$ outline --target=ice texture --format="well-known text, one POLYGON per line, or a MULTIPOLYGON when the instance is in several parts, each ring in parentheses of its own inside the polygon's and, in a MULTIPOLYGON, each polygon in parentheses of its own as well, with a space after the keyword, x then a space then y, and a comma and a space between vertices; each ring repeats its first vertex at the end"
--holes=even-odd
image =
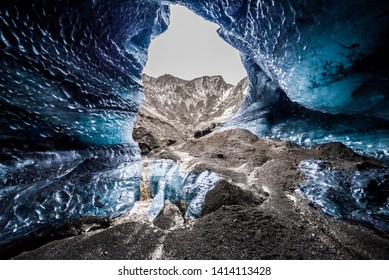
POLYGON ((1 0, 0 5, 0 211, 0 245, 27 235, 34 231, 84 216, 102 216, 115 217, 130 210, 139 198, 139 188, 142 165, 138 145, 132 141, 132 127, 142 99, 141 74, 147 58, 147 50, 152 37, 167 29, 169 11, 167 7, 151 1, 41 0, 1 0))
POLYGON ((149 183, 151 190, 151 195, 153 199, 149 212, 149 219, 152 220, 157 217, 164 207, 165 201, 169 201, 180 206, 181 209, 186 209, 185 216, 191 218, 196 218, 201 216, 204 204, 206 194, 217 185, 221 178, 219 175, 211 171, 198 172, 198 171, 185 172, 179 164, 169 160, 158 160, 154 159, 150 161, 149 168, 149 183))
POLYGON ((16 157, 2 162, 0 166, 0 170, 3 179, 0 185, 0 246, 26 236, 31 233, 70 221, 82 217, 92 216, 113 218, 130 212, 136 201, 140 201, 140 185, 143 172, 148 172, 148 184, 152 200, 149 212, 149 219, 153 221, 163 209, 166 201, 179 205, 181 209, 186 209, 185 217, 196 218, 201 215, 206 194, 222 179, 215 173, 208 171, 199 172, 195 171, 187 172, 177 163, 170 160, 164 160, 152 159, 148 160, 148 169, 143 169, 144 162, 139 156, 139 151, 131 145, 122 145, 109 148, 90 148, 86 150, 75 151, 37 152, 20 154, 16 157))
POLYGON ((141 101, 141 75, 147 56, 147 49, 150 43, 151 37, 165 30, 168 22, 168 9, 150 1, 94 1, 90 0, 72 1, 62 0, 58 1, 40 0, 27 1, 19 0, 2 0, 0 6, 0 60, 0 123, 1 127, 0 144, 16 146, 25 145, 58 148, 85 145, 111 145, 131 142, 132 126, 141 101))
POLYGON ((248 128, 259 136, 293 141, 308 146, 317 143, 339 141, 360 152, 383 158, 389 158, 389 67, 389 62, 386 53, 389 48, 389 18, 387 14, 389 7, 389 1, 375 0, 367 2, 362 0, 346 0, 342 1, 328 0, 307 1, 295 0, 276 1, 272 0, 233 1, 225 0, 176 0, 175 2, 186 6, 205 18, 220 25, 219 35, 239 50, 250 80, 250 87, 246 102, 232 124, 226 128, 237 127, 248 128))
POLYGON ((205 171, 201 172, 193 171, 187 177, 184 183, 183 190, 184 199, 188 204, 186 216, 194 218, 199 217, 202 213, 206 195, 209 191, 213 189, 222 178, 216 173, 211 171, 205 171))
POLYGON ((151 191, 151 195, 153 199, 149 212, 149 219, 152 220, 157 217, 159 213, 163 210, 164 206, 165 200, 169 200, 173 203, 177 204, 181 203, 182 198, 181 191, 185 178, 186 174, 181 168, 180 165, 170 160, 157 160, 153 159, 155 160, 150 160, 149 169, 149 184, 151 191))
POLYGON ((139 200, 139 191, 142 163, 135 148, 127 145, 106 149, 90 149, 86 151, 39 152, 23 153, 1 162, 0 169, 3 174, 0 184, 0 246, 4 244, 27 235, 35 231, 64 223, 77 218, 86 216, 115 217, 127 212, 133 207, 135 201, 139 200))
POLYGON ((304 183, 300 184, 298 192, 321 208, 323 212, 336 218, 343 219, 352 220, 369 224, 384 231, 389 231, 389 171, 384 168, 377 170, 370 170, 349 172, 328 168, 323 162, 316 160, 307 160, 300 163, 300 169, 307 179, 304 183))

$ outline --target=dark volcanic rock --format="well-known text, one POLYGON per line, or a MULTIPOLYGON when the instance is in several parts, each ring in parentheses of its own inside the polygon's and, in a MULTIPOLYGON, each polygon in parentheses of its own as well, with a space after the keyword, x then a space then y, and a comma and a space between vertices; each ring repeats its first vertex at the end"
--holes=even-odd
POLYGON ((94 259, 112 259, 116 260, 121 259, 150 259, 152 254, 159 242, 159 238, 163 235, 161 231, 139 223, 128 222, 123 224, 115 226, 106 230, 80 236, 76 236, 71 238, 55 241, 37 249, 20 255, 15 259, 30 259, 45 260, 50 259, 71 260, 94 259))
POLYGON ((222 207, 222 208, 198 221, 191 230, 182 229, 171 233, 166 239, 164 246, 167 258, 178 259, 308 259, 351 258, 354 257, 346 251, 324 244, 320 238, 314 236, 303 228, 293 224, 282 224, 278 222, 276 218, 256 208, 239 206, 222 207))
POLYGON ((141 150, 141 154, 144 155, 148 154, 151 150, 158 148, 161 144, 159 142, 149 130, 143 127, 139 126, 138 126, 134 128, 133 133, 133 139, 137 142, 139 143, 139 147, 141 150))
POLYGON ((56 226, 52 228, 44 228, 37 231, 31 235, 27 238, 21 239, 14 242, 5 247, 0 249, 0 259, 5 259, 13 257, 25 251, 33 250, 43 245, 51 242, 55 240, 58 240, 91 232, 98 230, 109 228, 111 225, 111 221, 109 218, 89 217, 85 217, 72 221, 56 226))
POLYGON ((250 192, 244 191, 240 188, 236 186, 232 185, 225 181, 220 181, 212 190, 207 193, 204 204, 203 215, 206 215, 216 211, 223 206, 235 205, 248 206, 256 206, 262 203, 266 198, 258 198, 252 195, 250 192))
POLYGON ((210 129, 204 129, 206 130, 197 131, 195 132, 194 137, 196 139, 200 138, 207 135, 211 133, 213 131, 210 129))
POLYGON ((210 125, 210 126, 203 130, 196 131, 194 135, 194 138, 197 139, 205 136, 209 134, 216 129, 217 125, 213 123, 213 124, 210 125))
POLYGON ((153 224, 158 227, 165 230, 168 230, 175 227, 179 227, 183 226, 185 221, 184 222, 183 214, 180 210, 176 205, 170 203, 166 203, 163 211, 154 219, 153 224))
POLYGON ((313 147, 316 149, 322 154, 326 156, 330 155, 336 158, 340 158, 346 160, 353 160, 358 157, 361 157, 342 143, 338 142, 332 142, 330 143, 317 145, 313 147))

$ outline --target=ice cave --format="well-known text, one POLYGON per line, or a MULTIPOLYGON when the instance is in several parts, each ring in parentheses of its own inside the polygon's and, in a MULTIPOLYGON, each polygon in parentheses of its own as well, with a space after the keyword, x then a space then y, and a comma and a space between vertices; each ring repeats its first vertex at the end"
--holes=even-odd
MULTIPOLYGON (((0 7, 0 247, 4 248, 37 232, 82 217, 118 217, 130 211, 141 197, 142 176, 145 166, 138 143, 133 140, 133 129, 143 98, 142 75, 151 41, 169 27, 169 4, 183 5, 205 19, 219 25, 218 35, 239 51, 248 76, 248 90, 242 105, 235 115, 217 130, 223 132, 235 129, 244 129, 264 140, 287 141, 292 148, 296 145, 308 150, 321 144, 340 142, 360 155, 361 161, 368 157, 381 163, 376 171, 336 170, 329 168, 317 158, 302 160, 299 165, 300 173, 308 180, 294 186, 297 190, 285 197, 297 195, 313 203, 323 216, 350 221, 387 234, 389 227, 389 175, 387 167, 389 156, 389 64, 387 52, 389 48, 389 2, 381 0, 319 0, 313 1, 291 0, 61 0, 1 0, 0 7)), ((206 194, 223 179, 223 172, 200 167, 195 170, 171 160, 149 158, 147 164, 152 200, 148 218, 152 221, 163 210, 165 199, 180 205, 186 219, 201 217, 206 194)), ((218 151, 216 159, 224 159, 225 155, 218 151)), ((258 179, 251 173, 250 180, 258 179)))

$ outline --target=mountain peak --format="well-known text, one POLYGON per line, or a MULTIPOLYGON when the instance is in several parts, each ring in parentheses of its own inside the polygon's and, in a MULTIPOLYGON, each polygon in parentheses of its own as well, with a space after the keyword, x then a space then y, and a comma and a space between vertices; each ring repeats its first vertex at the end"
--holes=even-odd
POLYGON ((220 81, 227 85, 228 84, 221 75, 217 75, 211 76, 206 75, 201 77, 195 78, 192 80, 191 81, 195 82, 200 80, 201 81, 207 81, 211 82, 220 81))
POLYGON ((170 74, 167 73, 163 75, 158 77, 158 79, 171 79, 172 78, 176 79, 178 78, 170 74))

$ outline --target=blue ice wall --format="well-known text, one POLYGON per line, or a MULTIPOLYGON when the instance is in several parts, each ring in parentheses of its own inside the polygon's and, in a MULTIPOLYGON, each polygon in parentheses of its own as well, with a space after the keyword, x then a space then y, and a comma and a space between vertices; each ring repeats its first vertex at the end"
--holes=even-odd
POLYGON ((83 216, 114 217, 126 213, 131 209, 140 196, 139 189, 143 165, 140 159, 139 150, 131 145, 120 145, 108 148, 104 147, 83 150, 32 152, 14 153, 7 159, 3 159, 0 163, 0 247, 5 244, 28 235, 35 231, 48 228, 83 216))
POLYGON ((157 217, 159 213, 163 210, 164 206, 166 200, 181 206, 182 209, 185 209, 185 216, 191 218, 196 218, 201 216, 206 194, 218 184, 221 180, 221 177, 213 171, 197 171, 185 172, 179 164, 170 160, 157 160, 155 159, 150 161, 149 166, 149 183, 151 190, 151 195, 153 198, 149 211, 149 219, 152 220, 157 217))
POLYGON ((189 218, 196 218, 202 215, 203 206, 207 192, 216 186, 221 179, 219 175, 211 171, 195 171, 187 172, 177 163, 170 160, 162 160, 152 159, 148 161, 148 168, 144 168, 144 163, 139 156, 139 151, 130 145, 122 145, 109 148, 90 148, 86 150, 34 152, 19 154, 17 159, 2 161, 0 168, 2 180, 0 187, 0 253, 1 256, 1 246, 33 233, 39 230, 43 230, 84 216, 115 217, 129 212, 140 199, 140 187, 142 175, 147 171, 148 183, 152 200, 148 215, 151 221, 164 209, 165 201, 169 201, 178 205, 185 210, 185 216, 189 218))

